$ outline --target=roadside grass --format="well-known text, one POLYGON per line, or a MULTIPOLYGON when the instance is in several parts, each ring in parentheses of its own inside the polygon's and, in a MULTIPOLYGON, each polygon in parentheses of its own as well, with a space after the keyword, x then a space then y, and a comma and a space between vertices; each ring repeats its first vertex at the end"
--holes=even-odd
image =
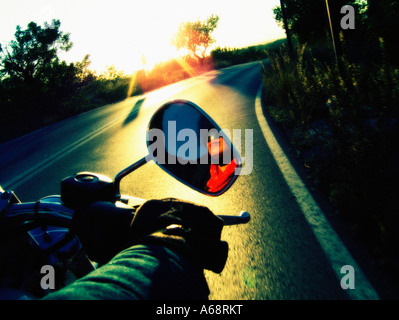
POLYGON ((308 175, 329 200, 336 212, 348 222, 356 236, 362 239, 378 262, 398 275, 399 257, 399 205, 398 199, 399 159, 399 70, 385 62, 383 54, 381 60, 373 63, 354 63, 344 56, 339 58, 339 65, 326 57, 315 57, 311 48, 302 45, 297 48, 297 60, 293 62, 289 57, 286 49, 283 45, 279 51, 269 54, 270 63, 264 65, 263 76, 265 87, 264 97, 269 114, 283 127, 303 164, 308 175))

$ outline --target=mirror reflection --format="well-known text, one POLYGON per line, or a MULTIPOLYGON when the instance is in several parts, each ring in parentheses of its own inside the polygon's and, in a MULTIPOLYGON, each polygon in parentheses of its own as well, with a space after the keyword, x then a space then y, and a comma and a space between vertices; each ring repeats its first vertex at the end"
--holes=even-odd
POLYGON ((198 107, 189 101, 177 100, 169 103, 160 108, 152 118, 147 133, 147 144, 150 155, 160 167, 182 182, 199 191, 211 195, 219 195, 225 192, 235 180, 241 166, 241 161, 238 153, 235 149, 230 140, 213 120, 198 107))

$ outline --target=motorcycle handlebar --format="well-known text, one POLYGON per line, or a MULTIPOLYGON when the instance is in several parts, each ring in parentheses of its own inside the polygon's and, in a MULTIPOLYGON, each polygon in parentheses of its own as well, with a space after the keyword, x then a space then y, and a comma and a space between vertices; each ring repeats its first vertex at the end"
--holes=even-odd
POLYGON ((221 215, 217 215, 223 220, 223 224, 226 226, 230 225, 243 224, 249 222, 250 218, 250 214, 248 212, 244 211, 242 211, 239 216, 221 215))
MULTIPOLYGON (((67 207, 62 204, 57 196, 44 198, 42 201, 25 203, 18 203, 10 205, 7 208, 2 214, 4 218, 8 218, 23 221, 27 221, 38 220, 46 223, 69 228, 73 227, 73 223, 72 223, 75 210, 67 207)), ((247 223, 250 219, 250 214, 243 210, 238 216, 234 215, 217 215, 222 219, 225 226, 247 223)))
POLYGON ((72 219, 74 214, 74 210, 66 207, 59 203, 53 203, 30 202, 26 203, 19 203, 10 205, 3 213, 3 217, 7 219, 7 218, 20 221, 30 221, 37 220, 42 221, 47 224, 53 223, 58 226, 68 227, 72 227, 72 219))

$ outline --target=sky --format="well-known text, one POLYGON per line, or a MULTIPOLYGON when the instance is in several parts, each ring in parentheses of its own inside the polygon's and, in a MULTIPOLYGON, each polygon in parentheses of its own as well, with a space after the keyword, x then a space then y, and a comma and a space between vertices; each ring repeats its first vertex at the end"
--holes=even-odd
POLYGON ((244 47, 255 44, 265 43, 285 37, 283 29, 275 23, 272 8, 280 4, 280 0, 127 0, 0 0, 0 42, 4 47, 13 39, 17 24, 21 26, 22 30, 26 29, 29 22, 33 21, 41 25, 54 19, 60 19, 62 32, 69 33, 73 46, 70 52, 59 54, 60 58, 69 62, 81 61, 86 54, 90 55, 91 64, 90 68, 100 73, 112 65, 128 74, 143 67, 142 60, 144 55, 148 67, 177 55, 176 48, 170 43, 181 22, 203 20, 213 14, 217 14, 220 18, 219 24, 213 35, 216 40, 216 46, 234 48, 244 47))

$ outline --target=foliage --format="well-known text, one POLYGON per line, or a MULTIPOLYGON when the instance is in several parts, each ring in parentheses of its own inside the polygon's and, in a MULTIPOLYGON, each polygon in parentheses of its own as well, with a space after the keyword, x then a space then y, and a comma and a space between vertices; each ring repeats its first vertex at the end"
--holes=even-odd
MULTIPOLYGON (((399 71, 397 57, 399 53, 397 32, 399 3, 393 0, 342 1, 329 1, 333 27, 337 31, 335 40, 338 50, 337 60, 333 58, 325 17, 318 19, 318 14, 322 16, 323 2, 285 0, 289 27, 298 39, 297 61, 290 58, 286 49, 270 55, 270 64, 264 68, 265 97, 270 115, 283 126, 303 163, 309 176, 328 197, 337 212, 349 222, 355 233, 363 239, 380 264, 394 271, 399 282, 399 273, 395 269, 399 256, 399 220, 395 186, 399 175, 399 150, 397 142, 399 137, 399 71), (339 7, 349 3, 355 8, 356 22, 355 30, 342 30, 338 25, 341 19, 339 7)), ((274 8, 277 21, 282 22, 281 8, 274 8)))
POLYGON ((83 59, 83 60, 79 62, 75 62, 76 73, 76 77, 78 78, 81 83, 86 84, 84 83, 89 83, 95 79, 95 73, 89 68, 91 63, 89 54, 87 54, 83 59))
POLYGON ((283 40, 279 40, 263 45, 252 46, 245 48, 217 48, 211 51, 210 55, 200 61, 191 56, 187 56, 177 59, 171 59, 168 61, 157 64, 152 70, 142 70, 135 75, 136 81, 140 92, 147 92, 169 84, 177 82, 182 80, 208 71, 222 68, 238 64, 261 60, 267 58, 267 51, 272 52, 279 48, 283 40))
POLYGON ((46 22, 43 28, 32 21, 26 30, 21 30, 21 26, 17 26, 15 36, 15 40, 11 41, 10 45, 11 53, 8 47, 1 51, 1 59, 0 70, 2 79, 7 78, 13 80, 32 81, 36 78, 45 77, 44 71, 50 63, 55 63, 57 59, 57 54, 59 50, 67 51, 71 48, 72 44, 69 39, 69 34, 65 34, 59 30, 60 24, 60 20, 53 20, 50 25, 46 22))
POLYGON ((217 26, 220 18, 216 15, 212 15, 205 21, 191 21, 185 22, 180 25, 179 30, 175 36, 172 40, 172 44, 175 45, 178 50, 182 48, 187 49, 190 54, 195 57, 200 61, 205 59, 208 49, 215 41, 211 34, 215 30, 217 26))
POLYGON ((217 69, 233 65, 255 61, 262 60, 268 58, 268 53, 273 52, 281 47, 281 43, 286 40, 282 39, 273 42, 261 45, 252 46, 244 48, 221 48, 219 47, 212 50, 211 55, 214 68, 217 69))
POLYGON ((98 79, 101 80, 110 80, 114 81, 119 78, 123 78, 127 76, 121 71, 118 71, 114 65, 108 65, 106 71, 99 75, 98 79))
POLYGON ((16 27, 15 38, 6 48, 1 47, 0 58, 0 76, 2 91, 0 98, 0 105, 2 117, 2 125, 9 129, 7 133, 11 134, 14 129, 11 125, 3 122, 10 122, 10 120, 19 120, 25 118, 24 124, 27 130, 31 129, 38 125, 45 123, 53 118, 52 114, 58 105, 65 105, 70 94, 74 92, 79 85, 76 76, 76 69, 74 65, 59 60, 57 55, 60 50, 67 51, 71 48, 72 44, 69 39, 69 35, 60 31, 60 20, 53 20, 50 24, 46 23, 42 27, 33 22, 29 23, 26 30, 22 30, 20 26, 16 27))
POLYGON ((72 44, 68 33, 64 33, 60 29, 61 24, 59 20, 54 20, 49 24, 44 22, 44 26, 40 26, 33 22, 29 23, 26 30, 22 30, 18 25, 16 29, 15 38, 7 47, 1 47, 0 58, 0 114, 0 125, 1 131, 0 140, 4 141, 64 118, 95 107, 126 98, 130 82, 129 78, 111 66, 105 73, 98 76, 89 69, 91 63, 89 55, 85 56, 82 61, 68 64, 58 58, 58 52, 70 50, 72 44))
MULTIPOLYGON (((399 23, 397 18, 399 13, 399 2, 395 0, 330 0, 328 3, 335 44, 338 55, 345 53, 350 59, 355 59, 362 55, 361 59, 368 58, 371 62, 378 58, 378 39, 383 38, 386 43, 385 52, 386 58, 389 63, 397 65, 399 64, 397 57, 399 53, 399 47, 396 45, 399 39, 399 35, 396 31, 399 27, 399 23), (346 5, 351 5, 355 11, 355 29, 342 30, 340 24, 343 17, 341 13, 341 8, 346 5), (342 43, 340 37, 344 36, 346 43, 342 43), (364 54, 368 54, 367 58, 364 54)), ((302 0, 281 0, 285 5, 285 14, 289 31, 294 34, 299 43, 315 46, 331 46, 331 34, 327 12, 326 1, 302 0)), ((274 7, 275 20, 283 27, 283 17, 281 6, 274 7)))
POLYGON ((0 60, 0 141, 5 141, 72 115, 110 103, 122 100, 133 95, 141 94, 213 69, 231 65, 265 58, 265 46, 260 46, 238 49, 226 49, 218 48, 206 56, 206 52, 214 40, 211 35, 212 31, 216 28, 219 18, 213 15, 205 22, 194 22, 183 24, 201 32, 194 40, 197 57, 193 54, 182 58, 160 63, 151 70, 140 70, 131 76, 126 75, 119 71, 111 64, 104 73, 98 75, 90 69, 90 56, 86 55, 81 61, 69 64, 59 60, 58 53, 62 50, 69 50, 72 45, 68 34, 60 30, 61 23, 57 19, 40 26, 33 22, 29 23, 27 29, 23 30, 18 25, 15 38, 7 47, 1 47, 0 60))
MULTIPOLYGON (((330 33, 326 3, 326 1, 302 0, 285 0, 281 3, 285 4, 285 13, 289 29, 298 37, 299 42, 304 43, 316 43, 320 41, 324 41, 328 38, 330 33)), ((355 9, 356 15, 358 15, 363 7, 363 5, 357 0, 337 0, 331 1, 328 2, 332 25, 334 30, 339 30, 340 28, 341 15, 340 10, 344 5, 352 5, 355 9)), ((276 21, 283 27, 283 16, 281 6, 278 6, 273 9, 276 21)))
POLYGON ((399 136, 399 69, 384 60, 384 43, 381 39, 380 45, 382 60, 352 62, 345 54, 340 57, 340 69, 329 56, 323 58, 314 56, 312 47, 300 45, 297 50, 298 60, 293 63, 284 47, 279 53, 270 54, 270 65, 264 67, 265 98, 270 115, 285 128, 287 135, 294 146, 309 175, 320 189, 325 193, 338 213, 348 221, 356 234, 362 238, 380 262, 395 261, 399 253, 399 237, 397 231, 399 227, 398 206, 394 187, 399 176, 399 149, 397 143, 399 136))

